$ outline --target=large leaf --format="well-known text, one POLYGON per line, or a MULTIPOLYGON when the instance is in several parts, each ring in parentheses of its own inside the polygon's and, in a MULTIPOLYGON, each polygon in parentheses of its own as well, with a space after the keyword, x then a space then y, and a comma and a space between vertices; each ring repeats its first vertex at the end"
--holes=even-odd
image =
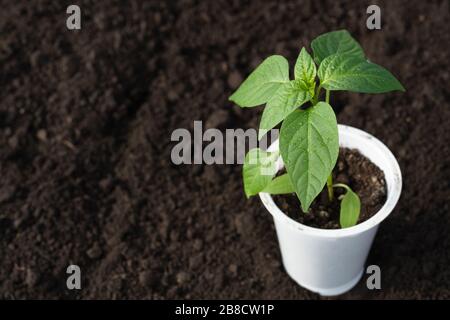
POLYGON ((352 37, 348 31, 344 30, 340 30, 323 34, 319 36, 311 42, 311 46, 313 50, 314 54, 315 61, 319 64, 327 57, 334 54, 349 54, 361 58, 361 59, 365 57, 363 50, 357 41, 352 37))
POLYGON ((246 155, 243 167, 243 174, 244 190, 247 197, 255 195, 262 191, 271 181, 276 172, 276 161, 278 154, 276 153, 269 153, 257 148, 253 148, 246 155))
POLYGON ((356 225, 360 214, 360 200, 357 194, 352 191, 349 187, 345 187, 347 191, 343 198, 341 202, 340 215, 340 224, 342 228, 350 227, 356 225))
POLYGON ((288 61, 283 57, 279 55, 273 55, 264 60, 248 77, 233 94, 229 99, 242 107, 254 107, 266 103, 282 84, 289 81, 289 70, 288 61))
MULTIPOLYGON (((294 73, 296 79, 301 79, 310 86, 314 90, 314 88, 316 73, 316 66, 312 58, 306 50, 305 48, 302 48, 295 65, 294 73)), ((315 91, 311 92, 314 94, 315 91)))
POLYGON ((337 160, 339 148, 337 123, 335 114, 330 105, 324 102, 320 102, 313 107, 306 110, 296 110, 289 115, 282 124, 280 136, 280 152, 296 192, 300 200, 303 212, 307 212, 311 203, 314 199, 322 190, 337 160))
POLYGON ((259 139, 271 129, 281 122, 283 120, 293 111, 298 107, 310 100, 312 96, 303 80, 299 79, 284 83, 269 101, 264 109, 260 124, 260 128, 258 135, 259 139))
POLYGON ((295 191, 288 174, 284 174, 274 179, 267 185, 263 191, 264 192, 272 194, 283 194, 294 193, 295 191))
POLYGON ((328 57, 323 61, 319 68, 318 74, 323 88, 330 90, 344 90, 365 93, 380 93, 398 90, 404 91, 403 87, 400 83, 389 71, 378 65, 356 57, 351 55, 343 55, 337 54, 328 57))

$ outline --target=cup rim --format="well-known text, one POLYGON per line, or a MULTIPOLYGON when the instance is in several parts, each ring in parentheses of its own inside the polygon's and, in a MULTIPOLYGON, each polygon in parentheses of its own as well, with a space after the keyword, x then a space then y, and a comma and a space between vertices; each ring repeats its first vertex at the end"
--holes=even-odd
MULTIPOLYGON (((386 181, 388 175, 393 175, 393 188, 387 188, 387 197, 385 202, 381 209, 374 215, 367 220, 361 223, 351 227, 342 229, 321 229, 304 225, 294 220, 280 210, 274 201, 270 194, 261 192, 259 195, 263 204, 272 215, 276 219, 290 225, 296 229, 304 233, 319 237, 328 238, 336 238, 356 235, 378 226, 393 210, 399 200, 402 188, 402 177, 400 167, 395 157, 385 144, 370 134, 362 130, 350 126, 338 124, 339 135, 353 135, 363 139, 371 148, 376 148, 383 155, 388 164, 388 168, 380 168, 385 175, 386 181)), ((268 148, 268 152, 278 149, 278 139, 268 148)), ((278 163, 278 171, 283 167, 281 156, 278 163)), ((356 147, 359 151, 361 152, 360 148, 356 147)))

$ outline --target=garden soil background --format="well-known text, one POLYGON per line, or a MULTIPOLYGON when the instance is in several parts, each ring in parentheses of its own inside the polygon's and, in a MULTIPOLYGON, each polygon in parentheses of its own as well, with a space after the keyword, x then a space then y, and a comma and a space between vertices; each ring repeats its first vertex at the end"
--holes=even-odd
POLYGON ((369 291, 365 287, 365 277, 355 289, 340 297, 344 299, 450 298, 449 125, 449 1, 126 1, 75 1, 82 10, 82 31, 66 30, 66 7, 74 1, 3 1, 0 9, 0 297, 9 299, 32 298, 214 298, 315 299, 320 297, 299 287, 284 273, 272 220, 257 198, 246 200, 242 189, 240 165, 174 165, 171 161, 171 134, 177 127, 193 131, 193 120, 204 120, 204 128, 257 128, 262 108, 241 110, 226 99, 249 72, 270 54, 283 54, 293 64, 300 49, 321 33, 342 28, 348 29, 361 43, 370 59, 392 71, 407 88, 407 92, 376 95, 349 93, 334 93, 331 101, 338 115, 338 121, 367 131, 385 142, 399 160, 404 179, 403 194, 394 212, 381 226, 367 263, 378 264, 382 271, 382 290, 369 291), (372 32, 366 28, 366 7, 377 3, 382 11, 382 30, 372 32), (79 265, 82 272, 82 291, 69 291, 66 287, 66 268, 71 264, 79 265))

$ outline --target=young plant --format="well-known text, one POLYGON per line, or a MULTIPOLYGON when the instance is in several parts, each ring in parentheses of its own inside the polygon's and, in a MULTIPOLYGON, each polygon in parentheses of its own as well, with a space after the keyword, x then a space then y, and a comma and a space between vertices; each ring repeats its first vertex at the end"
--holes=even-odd
POLYGON ((290 80, 288 60, 279 55, 273 55, 264 60, 248 77, 232 95, 229 99, 243 108, 266 104, 260 123, 258 136, 259 140, 270 130, 281 123, 279 142, 279 148, 287 173, 274 179, 276 172, 276 161, 279 156, 278 152, 270 153, 257 148, 249 151, 243 166, 244 189, 247 198, 264 191, 273 194, 296 193, 300 201, 302 210, 306 213, 313 201, 326 185, 329 199, 333 201, 334 193, 333 188, 343 187, 347 192, 342 199, 340 214, 340 224, 342 228, 353 226, 357 223, 360 209, 360 199, 348 186, 341 183, 333 184, 332 171, 336 163, 339 151, 338 128, 335 114, 329 103, 331 91, 340 91, 344 90, 363 93, 381 93, 398 90, 405 90, 398 80, 388 71, 382 67, 367 60, 360 45, 345 29, 324 34, 312 41, 311 45, 314 58, 312 58, 306 49, 302 48, 296 62, 294 70, 294 80, 290 80), (325 90, 324 101, 322 91, 325 90))

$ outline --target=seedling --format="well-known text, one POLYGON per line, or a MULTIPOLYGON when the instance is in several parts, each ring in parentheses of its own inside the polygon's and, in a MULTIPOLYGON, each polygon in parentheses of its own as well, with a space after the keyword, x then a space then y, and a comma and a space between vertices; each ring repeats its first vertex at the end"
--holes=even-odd
POLYGON ((312 41, 313 59, 305 48, 301 49, 294 68, 294 80, 290 80, 288 60, 279 55, 273 55, 264 60, 248 77, 232 95, 229 99, 243 108, 266 104, 260 123, 258 137, 262 138, 268 131, 281 123, 279 142, 279 148, 287 173, 275 178, 278 153, 270 153, 257 148, 249 151, 243 166, 244 191, 247 197, 263 192, 274 194, 296 193, 300 201, 302 210, 307 213, 312 202, 326 185, 329 199, 333 201, 334 193, 333 188, 343 187, 347 192, 341 200, 340 221, 342 229, 357 224, 360 208, 360 201, 358 195, 352 191, 350 187, 341 183, 333 184, 332 171, 336 163, 339 151, 338 128, 335 114, 329 103, 331 91, 340 91, 344 90, 363 93, 383 93, 397 90, 401 91, 405 90, 398 80, 388 71, 382 67, 367 60, 360 45, 345 29, 324 34, 312 41))

